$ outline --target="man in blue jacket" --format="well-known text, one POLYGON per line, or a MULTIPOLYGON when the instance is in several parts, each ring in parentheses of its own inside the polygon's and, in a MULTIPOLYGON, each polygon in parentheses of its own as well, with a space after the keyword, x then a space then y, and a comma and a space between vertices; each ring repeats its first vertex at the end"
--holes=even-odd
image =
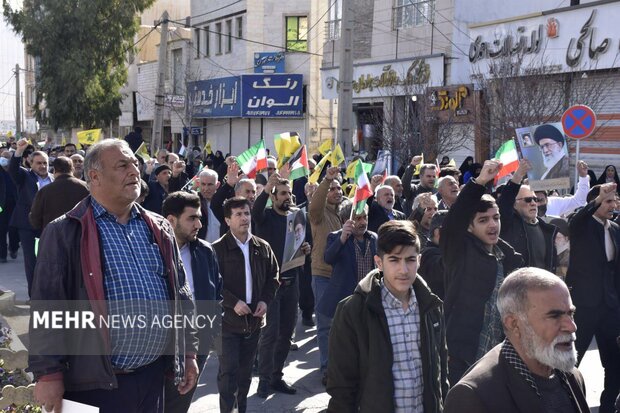
POLYGON ((36 151, 31 154, 29 159, 30 163, 30 169, 21 166, 24 153, 29 145, 27 140, 22 138, 17 143, 17 148, 9 164, 9 174, 17 188, 17 198, 16 205, 9 225, 18 228, 20 241, 23 249, 25 270, 28 286, 28 292, 30 297, 32 286, 32 282, 36 263, 35 246, 35 238, 41 235, 31 225, 29 221, 29 215, 33 201, 37 191, 53 181, 53 177, 48 171, 48 155, 44 152, 36 151))
POLYGON ((338 303, 353 293, 359 281, 375 268, 374 258, 377 248, 377 234, 368 230, 368 206, 366 205, 362 213, 351 216, 352 204, 348 204, 340 209, 340 217, 343 224, 343 229, 329 233, 324 256, 325 262, 331 265, 333 269, 328 288, 317 304, 317 310, 328 317, 333 318, 338 303))
MULTIPOLYGON (((196 305, 197 315, 211 319, 215 316, 220 308, 222 281, 214 251, 209 243, 197 237, 201 226, 201 203, 198 195, 182 191, 178 191, 168 195, 164 201, 162 208, 163 214, 172 226, 179 249, 187 281, 196 305)), ((180 394, 172 380, 166 380, 165 395, 165 412, 170 413, 185 412, 189 409, 196 386, 185 394, 180 394)), ((204 369, 209 352, 213 346, 214 333, 216 328, 207 323, 201 322, 198 326, 199 350, 197 361, 200 375, 204 369)))

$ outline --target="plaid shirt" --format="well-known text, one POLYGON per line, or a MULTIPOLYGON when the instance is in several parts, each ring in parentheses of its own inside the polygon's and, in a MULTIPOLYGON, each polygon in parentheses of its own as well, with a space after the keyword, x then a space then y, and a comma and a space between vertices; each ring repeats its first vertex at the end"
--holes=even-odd
POLYGON ((170 313, 167 307, 168 290, 164 264, 160 251, 148 227, 135 206, 132 208, 129 222, 125 225, 118 223, 116 217, 108 212, 93 199, 92 206, 101 242, 103 261, 104 291, 108 306, 109 318, 145 315, 148 328, 112 328, 112 323, 109 328, 112 347, 111 361, 115 369, 134 369, 153 362, 163 353, 167 343, 168 333, 165 328, 150 328, 154 316, 158 316, 160 320, 163 315, 170 313))
POLYGON ((362 280, 367 274, 375 268, 374 261, 373 257, 370 251, 370 241, 364 237, 362 242, 364 251, 362 251, 361 243, 354 239, 353 240, 355 251, 357 278, 358 282, 362 280))
POLYGON ((498 295, 499 289, 505 277, 502 263, 503 253, 496 247, 494 252, 497 259, 497 268, 495 285, 493 290, 485 305, 483 321, 479 339, 479 343, 476 356, 476 360, 480 359, 489 351, 504 339, 504 333, 500 314, 496 304, 498 295))
POLYGON ((423 375, 420 348, 420 315, 415 293, 411 288, 408 310, 404 310, 402 304, 387 288, 382 279, 381 284, 382 302, 388 324, 392 346, 393 358, 392 372, 394 381, 394 397, 395 413, 407 413, 423 412, 423 375))

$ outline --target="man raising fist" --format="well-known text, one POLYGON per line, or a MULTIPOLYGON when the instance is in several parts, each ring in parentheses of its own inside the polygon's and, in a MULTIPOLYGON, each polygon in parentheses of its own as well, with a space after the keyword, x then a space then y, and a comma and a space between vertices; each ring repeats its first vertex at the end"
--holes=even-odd
POLYGON ((449 383, 456 383, 471 365, 504 339, 504 335, 500 316, 495 304, 499 288, 505 276, 515 269, 523 265, 522 257, 507 243, 499 238, 501 227, 499 209, 494 198, 485 193, 487 184, 493 180, 501 168, 501 162, 489 160, 484 163, 481 174, 467 183, 448 212, 441 230, 440 246, 444 260, 445 272, 445 296, 444 305, 446 321, 446 331, 449 354, 449 383))

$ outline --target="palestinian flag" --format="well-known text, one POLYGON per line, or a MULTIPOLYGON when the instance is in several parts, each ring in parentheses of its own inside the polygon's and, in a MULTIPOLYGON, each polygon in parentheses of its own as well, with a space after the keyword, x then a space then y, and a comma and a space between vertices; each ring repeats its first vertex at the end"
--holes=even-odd
POLYGON ((265 146, 263 138, 257 143, 244 152, 237 156, 237 162, 244 174, 251 178, 255 178, 258 171, 267 168, 267 163, 265 146))
POLYGON ((355 216, 363 213, 366 202, 367 199, 372 196, 373 192, 366 172, 363 167, 362 162, 358 162, 356 168, 355 174, 356 186, 355 194, 353 200, 354 210, 355 216))
POLYGON ((309 166, 306 148, 306 145, 302 145, 300 149, 293 156, 289 161, 290 167, 290 172, 289 179, 292 181, 299 178, 309 175, 309 166))
POLYGON ((513 173, 518 169, 519 163, 518 154, 514 140, 510 139, 501 146, 495 155, 495 159, 502 163, 502 166, 500 170, 495 179, 495 184, 501 179, 513 173))

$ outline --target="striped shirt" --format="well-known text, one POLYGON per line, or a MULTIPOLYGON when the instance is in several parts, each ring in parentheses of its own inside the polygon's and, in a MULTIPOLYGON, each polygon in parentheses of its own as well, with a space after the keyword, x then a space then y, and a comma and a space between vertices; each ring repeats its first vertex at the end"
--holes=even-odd
POLYGON ((414 291, 411 288, 408 309, 403 309, 402 303, 388 289, 381 279, 382 304, 386 315, 392 345, 393 359, 392 371, 394 383, 394 404, 396 413, 423 413, 423 376, 420 346, 420 315, 418 305, 414 291))
POLYGON ((109 329, 111 341, 112 353, 111 359, 113 367, 117 369, 134 369, 148 364, 156 360, 164 351, 168 338, 168 331, 163 328, 151 328, 155 319, 161 320, 163 315, 170 314, 167 302, 169 296, 164 263, 159 249, 148 227, 135 206, 132 208, 129 221, 124 225, 118 222, 116 217, 106 210, 92 198, 92 205, 101 243, 103 262, 104 289, 110 320, 117 316, 122 318, 144 316, 148 327, 143 328, 113 328, 112 322, 109 329))

